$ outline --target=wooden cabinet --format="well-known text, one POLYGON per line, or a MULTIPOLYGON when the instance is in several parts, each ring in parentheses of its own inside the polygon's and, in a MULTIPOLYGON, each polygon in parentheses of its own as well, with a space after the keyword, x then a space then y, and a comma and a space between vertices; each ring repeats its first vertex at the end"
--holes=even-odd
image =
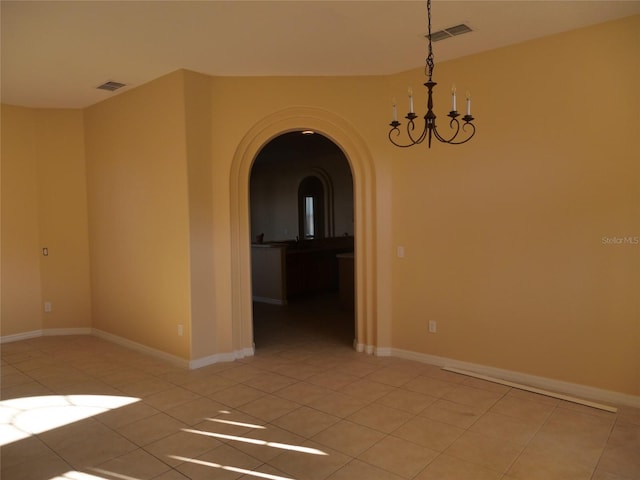
POLYGON ((252 282, 252 291, 253 301, 283 305, 287 303, 286 282, 285 277, 286 245, 278 245, 254 244, 251 250, 252 282))
POLYGON ((353 252, 353 237, 340 237, 314 242, 294 243, 288 244, 284 243, 257 245, 252 246, 252 275, 253 297, 254 301, 283 304, 289 299, 302 296, 339 290, 340 280, 338 254, 353 252))
POLYGON ((340 301, 343 307, 348 310, 354 310, 355 290, 355 257, 353 252, 337 255, 339 267, 339 293, 340 301))
POLYGON ((323 249, 291 250, 287 251, 286 260, 286 272, 287 294, 288 298, 328 291, 337 291, 339 283, 338 278, 338 263, 336 255, 340 251, 329 247, 328 249, 323 249))

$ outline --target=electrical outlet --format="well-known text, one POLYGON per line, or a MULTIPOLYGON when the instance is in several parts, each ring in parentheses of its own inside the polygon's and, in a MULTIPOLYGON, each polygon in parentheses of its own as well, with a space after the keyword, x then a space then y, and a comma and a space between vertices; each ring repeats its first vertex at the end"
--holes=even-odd
POLYGON ((183 336, 183 326, 182 324, 178 324, 178 334, 179 336, 183 336))
POLYGON ((437 333, 437 322, 434 320, 430 320, 428 323, 428 331, 431 333, 437 333))
POLYGON ((50 302, 44 302, 44 312, 48 313, 52 312, 52 303, 50 302))

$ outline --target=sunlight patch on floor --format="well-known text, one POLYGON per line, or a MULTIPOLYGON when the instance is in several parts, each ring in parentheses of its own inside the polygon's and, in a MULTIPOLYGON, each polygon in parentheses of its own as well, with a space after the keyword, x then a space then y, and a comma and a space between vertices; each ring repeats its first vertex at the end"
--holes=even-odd
POLYGON ((109 480, 115 478, 122 480, 142 480, 142 479, 125 475, 119 474, 96 468, 92 468, 91 470, 108 475, 108 478, 105 477, 92 475, 87 473, 76 471, 69 471, 59 476, 53 477, 48 480, 109 480))
POLYGON ((108 480, 103 477, 98 477, 93 475, 80 472, 76 471, 70 471, 58 476, 54 477, 48 480, 108 480))
POLYGON ((139 398, 103 395, 50 395, 43 396, 18 398, 0 401, 0 446, 4 445, 75 422, 139 401, 139 398))
MULTIPOLYGON (((126 475, 121 474, 114 472, 105 470, 98 468, 90 468, 90 470, 107 475, 109 480, 115 478, 121 480, 144 480, 137 477, 133 477, 126 475)), ((86 480, 94 480, 94 478, 99 478, 102 480, 103 477, 93 477, 86 480)), ((82 478, 82 477, 77 480, 84 480, 86 479, 82 478)))
POLYGON ((270 480, 296 480, 291 478, 287 477, 249 470, 237 467, 223 465, 211 462, 184 457, 171 455, 170 458, 199 465, 215 468, 251 476, 253 476, 270 480))
POLYGON ((205 420, 218 423, 224 423, 222 424, 237 426, 246 427, 254 429, 265 429, 266 427, 259 425, 252 424, 240 422, 225 420, 214 418, 208 418, 205 420))
POLYGON ((245 437, 229 435, 192 429, 182 429, 184 432, 197 434, 227 440, 253 444, 266 446, 286 450, 316 455, 327 455, 327 453, 317 449, 296 445, 286 444, 245 437))

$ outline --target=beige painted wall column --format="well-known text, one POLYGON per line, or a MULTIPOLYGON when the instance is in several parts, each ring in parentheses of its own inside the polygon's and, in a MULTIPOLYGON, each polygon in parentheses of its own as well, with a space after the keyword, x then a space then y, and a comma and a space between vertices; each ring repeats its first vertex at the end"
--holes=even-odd
POLYGON ((186 361, 191 358, 191 298, 188 171, 185 126, 184 75, 178 71, 116 96, 86 109, 87 181, 92 280, 93 326, 100 331, 165 353, 186 361))
POLYGON ((42 302, 40 275, 40 243, 35 136, 36 113, 32 109, 2 105, 2 134, 1 153, 2 169, 1 188, 2 200, 1 276, 2 280, 1 317, 1 336, 15 335, 42 329, 42 302))

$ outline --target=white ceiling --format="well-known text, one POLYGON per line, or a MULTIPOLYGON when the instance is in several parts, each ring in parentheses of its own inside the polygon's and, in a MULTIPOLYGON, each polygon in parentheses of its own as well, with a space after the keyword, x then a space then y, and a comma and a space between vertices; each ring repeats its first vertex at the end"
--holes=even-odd
MULTIPOLYGON (((1 98, 4 103, 34 107, 81 108, 117 94, 95 89, 105 81, 118 81, 134 87, 181 68, 218 76, 317 75, 372 75, 389 74, 422 66, 426 55, 426 3, 422 0, 331 0, 139 1, 13 1, 1 0, 1 98)), ((432 11, 432 32, 464 22, 475 32, 434 43, 436 66, 438 62, 539 37, 640 13, 640 0, 617 1, 613 0, 534 1, 434 0, 432 11)))

